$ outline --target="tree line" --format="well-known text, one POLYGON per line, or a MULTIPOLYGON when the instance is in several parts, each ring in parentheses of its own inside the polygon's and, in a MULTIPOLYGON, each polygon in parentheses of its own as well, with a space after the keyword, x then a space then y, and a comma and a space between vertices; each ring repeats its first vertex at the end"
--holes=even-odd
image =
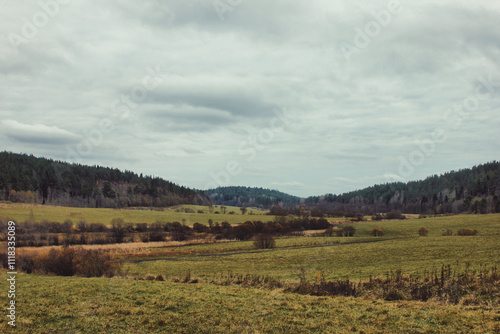
POLYGON ((88 166, 57 161, 50 159, 33 157, 33 155, 19 154, 4 151, 0 153, 0 199, 15 202, 35 203, 82 207, 106 207, 115 208, 131 206, 144 206, 163 207, 181 204, 189 204, 206 205, 212 203, 204 193, 176 184, 158 177, 138 175, 134 172, 96 165, 88 166))
MULTIPOLYGON (((89 223, 84 220, 80 220, 75 224, 70 219, 62 223, 45 220, 40 222, 28 221, 18 224, 16 232, 18 238, 17 245, 21 247, 26 246, 33 247, 67 245, 108 244, 135 242, 183 241, 211 237, 216 240, 222 239, 235 240, 249 240, 256 235, 261 234, 274 235, 284 235, 305 230, 324 230, 332 226, 325 218, 298 217, 276 217, 266 222, 258 220, 253 221, 249 220, 237 225, 232 225, 226 221, 219 223, 209 219, 207 224, 196 222, 191 226, 178 222, 170 222, 158 221, 152 224, 142 223, 130 224, 119 218, 112 219, 110 226, 99 223, 89 223)), ((7 220, 0 218, 0 242, 7 239, 7 220)))
POLYGON ((303 208, 315 216, 345 214, 342 212, 360 212, 368 214, 392 211, 400 211, 404 213, 425 214, 458 213, 466 212, 473 213, 491 213, 500 212, 500 162, 494 161, 458 171, 451 171, 441 175, 432 175, 421 181, 399 182, 381 184, 338 195, 329 194, 307 198, 303 208))

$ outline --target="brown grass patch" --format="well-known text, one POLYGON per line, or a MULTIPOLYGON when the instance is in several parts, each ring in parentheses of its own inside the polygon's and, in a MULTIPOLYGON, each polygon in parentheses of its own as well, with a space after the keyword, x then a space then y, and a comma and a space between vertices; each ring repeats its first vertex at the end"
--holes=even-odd
MULTIPOLYGON (((229 240, 218 240, 216 241, 212 238, 206 239, 180 241, 148 242, 149 243, 141 242, 99 245, 79 245, 79 247, 89 250, 100 250, 114 254, 119 257, 130 257, 134 258, 141 257, 155 257, 164 255, 181 254, 189 254, 193 252, 179 250, 178 247, 194 245, 198 245, 225 242, 229 242, 229 240), (150 251, 154 248, 167 248, 164 250, 150 251)), ((17 249, 20 254, 32 255, 48 254, 51 249, 59 249, 64 246, 45 246, 43 247, 23 247, 17 249)))

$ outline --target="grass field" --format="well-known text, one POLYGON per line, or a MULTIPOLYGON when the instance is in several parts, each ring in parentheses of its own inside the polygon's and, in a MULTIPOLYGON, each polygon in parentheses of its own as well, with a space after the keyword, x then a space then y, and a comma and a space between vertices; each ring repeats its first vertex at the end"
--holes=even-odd
POLYGON ((269 216, 264 216, 267 211, 249 207, 247 212, 244 216, 238 207, 226 207, 226 214, 223 214, 219 206, 214 206, 214 212, 219 210, 220 214, 210 213, 209 207, 205 206, 185 205, 161 209, 164 211, 156 210, 151 210, 150 208, 134 209, 81 208, 23 204, 0 203, 0 217, 18 222, 28 221, 32 210, 36 222, 40 222, 45 219, 52 221, 61 223, 69 219, 75 224, 81 220, 85 220, 89 223, 97 223, 110 224, 111 220, 115 218, 121 218, 128 223, 146 223, 150 224, 159 221, 165 221, 172 222, 177 221, 191 226, 196 222, 207 224, 209 219, 221 223, 226 220, 231 224, 238 224, 248 220, 254 220, 259 219, 264 220, 273 219, 269 216), (196 213, 179 212, 185 209, 193 209, 196 213), (199 209, 204 213, 197 213, 199 209), (236 214, 227 214, 232 211, 236 214))
POLYGON ((487 265, 500 265, 500 215, 464 216, 431 218, 407 221, 389 221, 373 223, 369 222, 353 224, 357 230, 355 236, 350 238, 328 237, 299 237, 277 239, 277 248, 270 250, 254 250, 252 241, 179 247, 180 255, 170 254, 168 260, 148 261, 125 265, 131 274, 144 275, 148 273, 169 276, 180 276, 190 270, 192 274, 201 278, 210 278, 217 273, 231 271, 236 273, 265 275, 286 280, 298 280, 298 270, 304 268, 311 279, 320 271, 324 271, 327 279, 347 277, 354 279, 364 279, 400 269, 406 273, 414 273, 440 269, 442 265, 464 266, 468 263, 475 268, 487 265), (479 230, 479 235, 466 237, 458 236, 442 236, 442 230, 449 229, 455 231, 463 227, 471 227, 479 230), (375 225, 385 231, 385 237, 370 237, 370 231, 375 225), (417 231, 420 226, 426 226, 430 231, 427 237, 419 237, 417 231))
MULTIPOLYGON (((4 333, 246 333, 451 333, 498 333, 500 315, 494 311, 465 310, 460 307, 451 305, 447 306, 418 302, 390 302, 347 297, 318 297, 258 289, 204 284, 186 284, 167 282, 125 280, 121 279, 32 276, 22 274, 17 276, 19 289, 17 323, 15 330, 9 327, 4 316, 0 317, 0 330, 4 333)), ((1 291, 6 289, 6 283, 2 279, 0 286, 1 291)), ((1 307, 5 310, 6 305, 3 297, 1 307)))
MULTIPOLYGON (((364 222, 354 224, 356 231, 355 237, 290 237, 277 239, 277 248, 269 250, 256 250, 251 241, 167 247, 140 248, 130 262, 124 264, 125 276, 112 278, 58 277, 18 274, 18 327, 15 332, 27 333, 352 333, 500 333, 500 305, 492 304, 480 307, 449 304, 432 301, 386 301, 377 299, 345 297, 320 297, 296 294, 277 288, 272 289, 230 285, 221 286, 210 283, 214 278, 231 273, 269 276, 286 282, 298 282, 301 268, 305 270, 307 278, 312 281, 323 271, 327 280, 348 277, 354 280, 365 280, 370 276, 384 276, 387 272, 399 270, 409 274, 439 271, 443 265, 451 265, 453 270, 462 271, 468 262, 472 270, 500 265, 500 215, 463 215, 399 221, 364 222), (442 236, 447 228, 454 232, 463 227, 478 229, 477 236, 442 236), (181 278, 189 274, 200 281, 196 284, 173 283, 176 277, 181 278), (134 280, 134 276, 144 278, 146 274, 163 275, 167 281, 134 280), (385 231, 384 237, 374 237, 369 234, 374 226, 385 231), (429 228, 429 235, 421 238, 416 231, 422 226, 429 228), (158 258, 150 258, 147 253, 163 252, 158 258)), ((6 323, 6 317, 0 317, 0 332, 11 332, 6 323)), ((0 291, 8 291, 6 280, 0 280, 0 291)), ((5 311, 7 299, 2 297, 0 304, 5 311)))

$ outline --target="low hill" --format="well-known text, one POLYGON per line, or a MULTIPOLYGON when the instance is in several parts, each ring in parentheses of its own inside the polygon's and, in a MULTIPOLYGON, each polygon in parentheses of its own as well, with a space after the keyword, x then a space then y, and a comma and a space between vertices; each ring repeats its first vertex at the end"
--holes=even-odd
POLYGON ((451 171, 441 175, 428 176, 425 180, 404 183, 400 182, 381 184, 358 190, 338 195, 328 194, 321 196, 307 198, 306 202, 309 207, 315 207, 317 211, 328 210, 326 211, 337 210, 371 212, 383 212, 399 210, 406 213, 459 213, 463 212, 482 213, 500 212, 500 162, 494 161, 458 171, 451 171))
POLYGON ((213 202, 214 204, 221 205, 243 206, 252 207, 269 208, 276 204, 287 206, 298 204, 301 201, 299 197, 291 195, 275 190, 253 187, 230 186, 228 187, 220 187, 208 190, 205 192, 213 202))
POLYGON ((14 202, 22 202, 83 207, 104 207, 149 206, 162 207, 180 204, 192 204, 203 205, 212 203, 203 193, 178 185, 158 177, 139 175, 133 172, 99 166, 88 166, 57 161, 50 159, 34 157, 33 155, 19 154, 4 151, 0 153, 0 200, 8 200, 14 202))

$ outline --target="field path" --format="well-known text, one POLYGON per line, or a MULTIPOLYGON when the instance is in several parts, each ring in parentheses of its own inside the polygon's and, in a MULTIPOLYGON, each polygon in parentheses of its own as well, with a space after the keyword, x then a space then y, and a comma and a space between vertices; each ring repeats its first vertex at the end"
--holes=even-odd
POLYGON ((126 263, 137 263, 159 261, 196 261, 196 258, 211 257, 233 256, 234 255, 265 253, 273 252, 277 251, 299 249, 307 249, 324 247, 343 246, 341 245, 361 244, 379 242, 394 240, 409 239, 418 238, 418 236, 413 237, 404 237, 385 239, 378 239, 361 241, 341 243, 337 243, 320 245, 298 246, 284 247, 272 249, 264 250, 257 250, 247 251, 233 252, 210 254, 201 254, 189 256, 183 256, 185 255, 177 256, 156 258, 148 259, 125 260, 119 262, 126 263))

